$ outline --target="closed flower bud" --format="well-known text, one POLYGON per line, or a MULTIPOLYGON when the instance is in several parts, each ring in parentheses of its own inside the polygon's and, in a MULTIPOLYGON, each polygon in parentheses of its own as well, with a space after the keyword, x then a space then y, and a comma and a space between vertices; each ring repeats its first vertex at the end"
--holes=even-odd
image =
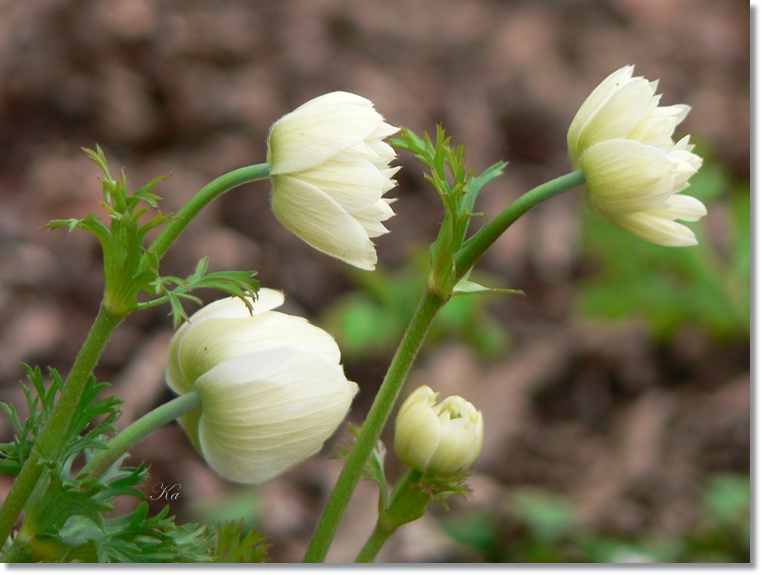
POLYGON ((695 154, 687 136, 675 143, 672 138, 675 128, 686 116, 691 108, 686 105, 658 106, 661 95, 655 94, 657 82, 650 82, 642 77, 632 77, 634 66, 625 66, 609 76, 594 90, 580 108, 568 129, 567 143, 574 167, 583 171, 586 181, 586 201, 597 215, 650 242, 668 246, 684 246, 697 244, 694 232, 674 220, 696 221, 706 214, 706 208, 698 199, 678 193, 689 187, 688 179, 701 167, 702 159, 695 154))
POLYGON ((275 290, 261 289, 257 300, 252 302, 253 314, 239 298, 223 299, 202 308, 180 327, 171 341, 167 383, 179 395, 198 390, 201 397, 201 407, 181 417, 180 421, 194 444, 214 470, 231 481, 258 484, 269 480, 315 453, 342 422, 358 389, 355 383, 347 380, 340 364, 340 351, 332 336, 303 319, 271 310, 283 304, 283 295, 275 290))
POLYGON ((333 92, 311 100, 275 122, 269 133, 267 162, 271 165, 270 173, 272 182, 271 204, 275 215, 284 226, 316 249, 362 269, 374 269, 378 258, 372 239, 388 232, 382 223, 394 215, 388 199, 381 197, 397 184, 392 177, 399 168, 390 168, 389 164, 396 156, 393 148, 383 141, 399 130, 385 122, 369 100, 347 92, 333 92))
POLYGON ((399 410, 395 425, 395 449, 400 459, 410 467, 423 473, 429 473, 441 477, 456 475, 467 470, 475 460, 482 448, 483 432, 483 420, 482 413, 460 396, 451 396, 436 404, 437 393, 433 392, 428 386, 421 386, 408 397, 399 410))

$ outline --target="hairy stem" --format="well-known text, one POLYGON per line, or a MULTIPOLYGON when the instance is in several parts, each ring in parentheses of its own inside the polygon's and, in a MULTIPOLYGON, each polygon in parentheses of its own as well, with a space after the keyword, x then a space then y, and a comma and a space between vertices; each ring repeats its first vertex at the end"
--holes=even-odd
POLYGON ((102 305, 85 342, 76 359, 48 421, 41 433, 36 446, 24 465, 0 510, 0 542, 4 542, 10 534, 43 470, 40 459, 54 459, 68 437, 68 433, 74 413, 79 406, 89 378, 110 336, 122 320, 124 316, 113 315, 106 307, 102 305))
POLYGON ((348 458, 331 495, 305 555, 304 562, 320 562, 324 560, 350 498, 358 482, 367 459, 370 455, 392 410, 401 389, 428 330, 437 312, 446 302, 427 287, 398 348, 354 446, 348 458))
POLYGON ((116 461, 134 445, 139 441, 157 429, 176 419, 180 416, 201 406, 201 397, 199 391, 195 391, 176 398, 158 407, 137 420, 118 434, 110 441, 107 449, 101 452, 82 469, 80 475, 87 474, 93 477, 99 477, 116 461))

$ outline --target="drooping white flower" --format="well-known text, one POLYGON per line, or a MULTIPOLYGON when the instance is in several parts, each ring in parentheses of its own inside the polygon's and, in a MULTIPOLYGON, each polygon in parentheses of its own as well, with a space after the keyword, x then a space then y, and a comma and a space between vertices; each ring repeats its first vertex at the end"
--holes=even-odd
POLYGON ((483 414, 461 396, 449 396, 440 403, 436 404, 437 393, 427 386, 423 386, 413 391, 400 408, 395 423, 395 450, 400 459, 410 467, 423 473, 430 473, 442 477, 455 475, 468 469, 481 451, 483 438, 483 414))
POLYGON ((301 318, 274 311, 285 300, 280 292, 262 288, 256 301, 252 303, 253 315, 239 298, 229 298, 217 301, 201 309, 179 328, 171 342, 166 382, 175 392, 182 394, 197 390, 201 396, 201 407, 181 417, 180 421, 194 444, 214 470, 233 482, 258 484, 269 480, 315 453, 342 422, 358 389, 355 383, 347 380, 340 364, 340 351, 332 336, 301 318))
POLYGON ((694 232, 674 220, 696 221, 707 213, 705 206, 698 199, 679 193, 689 186, 688 180, 701 167, 702 159, 695 154, 687 136, 675 143, 672 138, 675 128, 688 114, 690 107, 686 105, 658 106, 661 95, 656 95, 657 82, 650 82, 642 77, 632 77, 634 66, 625 66, 607 77, 590 95, 581 106, 569 128, 567 141, 574 168, 582 170, 585 176, 586 200, 596 214, 618 226, 653 243, 670 246, 684 246, 697 244, 694 232))
POLYGON ((391 200, 381 197, 397 184, 392 177, 399 168, 390 168, 389 164, 396 156, 394 149, 382 140, 396 133, 399 129, 386 123, 369 100, 348 92, 334 92, 312 99, 274 123, 269 133, 267 162, 271 165, 270 173, 272 184, 271 204, 275 215, 284 226, 316 249, 363 269, 374 269, 378 258, 372 239, 388 232, 383 223, 395 214, 390 206, 391 200))

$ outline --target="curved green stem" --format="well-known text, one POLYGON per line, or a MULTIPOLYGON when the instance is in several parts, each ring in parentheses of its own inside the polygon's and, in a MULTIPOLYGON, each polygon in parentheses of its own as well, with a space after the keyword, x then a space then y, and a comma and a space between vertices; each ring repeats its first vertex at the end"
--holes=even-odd
POLYGON ((87 474, 97 478, 104 472, 136 443, 157 429, 176 419, 180 416, 201 406, 201 397, 198 390, 178 397, 158 407, 137 420, 118 434, 110 441, 107 449, 101 452, 82 469, 80 475, 87 474))
POLYGON ((267 178, 270 173, 270 164, 262 163, 237 169, 227 173, 212 181, 203 188, 186 204, 181 208, 150 246, 149 251, 153 251, 160 259, 195 216, 210 202, 224 193, 243 184, 267 178))
POLYGON ((325 558, 342 516, 361 474, 363 468, 374 447, 391 412, 411 366, 419 350, 427 332, 437 312, 447 302, 427 287, 398 348, 354 446, 348 458, 331 495, 305 555, 304 562, 322 562, 325 558))
POLYGON ((67 437, 73 416, 80 403, 89 378, 110 336, 124 317, 115 315, 102 305, 85 342, 73 365, 70 373, 47 423, 40 435, 37 445, 23 466, 0 511, 0 542, 4 542, 10 534, 25 504, 41 475, 43 468, 40 459, 53 459, 67 437))
MULTIPOLYGON (((304 558, 304 562, 320 562, 324 560, 355 486, 359 480, 363 468, 374 447, 389 416, 409 370, 428 330, 437 312, 446 303, 447 298, 440 294, 440 287, 428 285, 398 348, 361 431, 340 475, 319 522, 304 558)), ((583 184, 585 180, 581 170, 555 179, 528 192, 515 201, 494 220, 479 231, 455 257, 455 281, 461 279, 500 235, 524 213, 546 199, 583 184)), ((382 527, 381 532, 372 536, 375 541, 372 546, 385 541, 384 534, 386 530, 382 527)))
POLYGON ((578 170, 545 183, 529 191, 517 199, 511 204, 493 220, 467 241, 465 247, 459 251, 455 258, 456 270, 456 280, 461 279, 473 266, 489 247, 504 233, 506 229, 531 208, 548 199, 585 183, 585 178, 581 170, 578 170))

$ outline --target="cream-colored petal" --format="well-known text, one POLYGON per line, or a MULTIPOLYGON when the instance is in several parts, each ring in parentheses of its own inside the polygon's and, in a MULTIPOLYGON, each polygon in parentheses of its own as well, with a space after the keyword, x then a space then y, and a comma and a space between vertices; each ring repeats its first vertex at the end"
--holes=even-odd
POLYGON ((183 323, 172 338, 169 350, 169 363, 166 375, 166 381, 169 387, 178 394, 188 393, 194 389, 193 382, 195 377, 188 379, 180 364, 180 351, 182 344, 192 324, 194 328, 209 319, 226 319, 249 318, 280 306, 284 303, 284 296, 282 292, 266 288, 260 288, 256 301, 249 301, 252 308, 251 312, 242 299, 234 297, 220 299, 205 306, 192 315, 187 322, 183 323))
POLYGON ((426 471, 430 460, 439 445, 441 427, 437 415, 431 408, 426 399, 414 401, 406 405, 404 410, 400 409, 395 424, 395 435, 394 439, 395 451, 402 461, 412 468, 422 472, 426 471))
POLYGON ((620 86, 629 81, 632 75, 635 66, 629 65, 621 68, 612 73, 597 86, 582 104, 570 125, 567 136, 567 144, 575 162, 580 153, 580 138, 583 130, 599 110, 612 96, 620 86))
POLYGON ((479 453, 479 433, 473 422, 465 418, 454 418, 441 425, 441 435, 438 448, 429 461, 428 469, 438 475, 450 475, 467 469, 474 461, 479 453))
POLYGON ((389 232, 381 222, 385 221, 395 215, 388 202, 381 199, 372 206, 364 210, 351 214, 364 228, 371 238, 377 237, 385 234, 389 232))
POLYGON ((693 197, 680 194, 673 194, 667 201, 665 207, 657 210, 653 210, 645 213, 658 217, 673 220, 678 219, 688 221, 696 221, 707 214, 706 206, 699 200, 693 197))
POLYGON ((188 380, 184 374, 179 359, 179 354, 180 344, 190 326, 186 321, 177 330, 170 342, 169 351, 168 367, 165 376, 165 380, 168 386, 176 393, 180 395, 194 391, 193 382, 188 380))
POLYGON ((666 152, 670 150, 674 144, 671 139, 675 129, 678 124, 683 121, 690 109, 690 106, 680 104, 672 106, 657 108, 651 112, 645 115, 626 138, 636 140, 648 145, 652 145, 666 152))
POLYGON ((335 91, 315 97, 296 108, 294 111, 303 111, 309 109, 318 109, 322 106, 333 104, 359 104, 367 106, 372 106, 372 102, 365 98, 356 94, 343 91, 335 91))
POLYGON ((273 189, 271 197, 272 208, 276 216, 282 224, 314 248, 363 269, 374 270, 377 259, 375 248, 361 224, 349 215, 339 204, 315 187, 303 181, 287 176, 277 176, 273 179, 273 189))
POLYGON ((669 219, 661 217, 645 212, 622 215, 611 215, 607 218, 614 224, 639 237, 653 243, 666 246, 678 247, 694 245, 698 243, 693 232, 688 228, 669 219))
POLYGON ((274 309, 281 306, 285 300, 284 294, 280 291, 267 288, 261 288, 258 293, 257 299, 253 301, 250 300, 251 310, 240 298, 234 297, 223 298, 210 303, 200 309, 190 317, 190 323, 198 323, 203 320, 215 318, 217 319, 226 318, 237 318, 248 317, 274 309))
POLYGON ((294 174, 291 176, 308 183, 319 189, 335 201, 345 210, 351 212, 359 211, 371 206, 379 200, 384 191, 385 178, 371 162, 361 158, 357 158, 352 161, 339 162, 332 160, 310 170, 294 174))
POLYGON ((346 102, 333 102, 296 110, 278 120, 271 129, 268 139, 268 161, 271 165, 271 175, 285 174, 303 171, 317 166, 330 159, 342 150, 362 142, 367 136, 375 131, 384 118, 370 106, 364 103, 346 102))
POLYGON ((314 354, 293 348, 276 348, 270 350, 237 357, 219 365, 199 378, 197 385, 202 397, 203 414, 199 423, 199 439, 202 452, 212 468, 225 478, 240 483, 258 484, 269 480, 318 451, 344 419, 357 389, 356 383, 346 380, 340 367, 314 354))
POLYGON ((237 356, 281 346, 295 347, 321 355, 327 360, 337 364, 340 362, 340 350, 332 336, 323 330, 313 325, 303 318, 273 311, 252 317, 235 319, 224 319, 216 318, 205 321, 202 329, 192 329, 187 332, 180 347, 176 350, 179 365, 183 366, 183 375, 190 381, 194 381, 217 364, 237 356))
POLYGON ((620 87, 598 110, 596 114, 589 120, 580 134, 578 147, 580 152, 597 143, 612 139, 623 138, 630 134, 646 112, 650 101, 653 95, 653 91, 648 81, 643 78, 634 78, 620 87))
POLYGON ((587 200, 603 212, 614 214, 624 214, 652 209, 664 203, 674 190, 674 180, 670 163, 665 154, 656 148, 625 139, 615 139, 602 142, 587 149, 580 159, 580 166, 586 177, 587 200))

